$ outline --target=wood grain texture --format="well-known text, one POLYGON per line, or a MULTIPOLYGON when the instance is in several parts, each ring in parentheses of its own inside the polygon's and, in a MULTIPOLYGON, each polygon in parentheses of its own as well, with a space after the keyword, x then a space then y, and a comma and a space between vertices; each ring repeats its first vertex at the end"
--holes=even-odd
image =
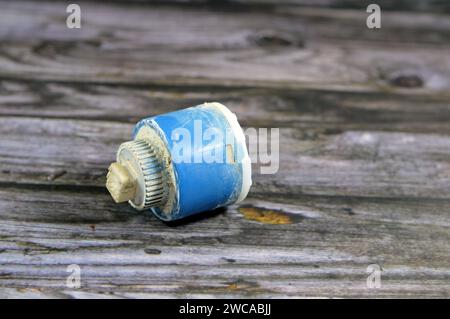
MULTIPOLYGON (((229 10, 234 9, 248 10, 256 7, 261 8, 268 8, 284 6, 313 7, 340 9, 365 9, 368 5, 374 2, 370 0, 109 0, 114 2, 137 3, 141 4, 146 3, 155 5, 168 4, 173 4, 190 6, 197 5, 201 6, 206 5, 210 7, 216 7, 229 10)), ((376 2, 383 10, 396 11, 405 11, 422 12, 426 11, 435 12, 450 12, 450 4, 444 0, 379 0, 376 2)))
POLYGON ((90 298, 194 297, 450 297, 450 75, 448 17, 443 14, 398 12, 386 14, 385 29, 373 33, 362 27, 365 15, 358 10, 248 5, 249 10, 199 6, 81 3, 86 18, 81 31, 68 31, 64 26, 64 3, 26 2, 0 2, 0 297, 90 298), (119 144, 129 138, 134 123, 143 117, 166 112, 212 100, 223 102, 237 115, 244 127, 280 127, 280 167, 277 175, 260 175, 258 165, 254 165, 254 185, 246 201, 178 223, 164 224, 148 214, 136 212, 125 204, 115 205, 104 187, 106 170, 119 144), (381 289, 367 289, 367 265, 376 263, 383 268, 381 289), (66 288, 67 266, 75 263, 82 267, 82 288, 66 288))
MULTIPOLYGON (((245 5, 267 5, 278 6, 283 5, 306 6, 313 6, 337 9, 364 9, 370 4, 375 2, 368 0, 231 0, 231 3, 237 3, 245 5)), ((422 11, 450 12, 450 4, 444 0, 380 0, 376 2, 383 10, 412 11, 417 11, 424 12, 422 11)), ((207 3, 210 2, 214 3, 215 0, 203 0, 207 3)), ((194 2, 202 2, 202 0, 191 0, 194 2)))
POLYGON ((85 83, 176 84, 227 86, 299 87, 330 88, 344 90, 376 90, 406 85, 438 92, 448 92, 450 87, 449 20, 446 15, 430 14, 417 14, 412 21, 407 13, 387 13, 383 15, 384 28, 374 31, 366 28, 366 11, 356 10, 337 12, 324 9, 275 8, 270 10, 242 11, 212 10, 204 7, 180 10, 164 6, 151 7, 145 6, 105 5, 81 2, 84 26, 79 30, 67 29, 61 13, 66 11, 63 3, 19 3, 1 2, 3 18, 0 22, 0 78, 25 77, 35 79, 81 82, 85 83), (419 80, 413 81, 404 80, 412 77, 419 80))

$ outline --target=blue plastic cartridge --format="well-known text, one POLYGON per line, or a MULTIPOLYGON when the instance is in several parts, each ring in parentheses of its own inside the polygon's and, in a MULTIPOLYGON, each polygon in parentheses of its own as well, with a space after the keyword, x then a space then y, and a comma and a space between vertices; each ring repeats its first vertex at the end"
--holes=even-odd
POLYGON ((110 165, 108 173, 106 186, 116 202, 129 202, 131 206, 139 210, 150 210, 159 218, 165 221, 175 220, 242 201, 247 196, 251 183, 251 164, 246 145, 244 133, 234 114, 222 104, 213 102, 143 119, 136 124, 132 136, 132 141, 125 142, 119 147, 115 162, 110 165))

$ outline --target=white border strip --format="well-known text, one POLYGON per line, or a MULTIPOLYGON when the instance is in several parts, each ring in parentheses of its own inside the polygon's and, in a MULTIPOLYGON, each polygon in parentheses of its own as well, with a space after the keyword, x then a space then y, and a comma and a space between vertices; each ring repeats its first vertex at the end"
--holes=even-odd
POLYGON ((220 111, 226 118, 230 125, 235 137, 237 142, 241 145, 244 152, 241 162, 243 170, 242 183, 240 195, 235 203, 239 203, 247 197, 252 181, 251 175, 252 171, 251 166, 251 160, 248 153, 245 136, 242 128, 238 122, 236 115, 229 110, 226 106, 220 103, 216 102, 212 102, 210 103, 204 103, 203 105, 208 107, 215 108, 220 111))

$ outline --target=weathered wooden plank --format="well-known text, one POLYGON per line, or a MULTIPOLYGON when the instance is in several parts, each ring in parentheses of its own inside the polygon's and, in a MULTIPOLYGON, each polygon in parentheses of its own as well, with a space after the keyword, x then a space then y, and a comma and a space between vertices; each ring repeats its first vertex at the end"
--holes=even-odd
POLYGON ((450 97, 444 94, 409 94, 405 92, 341 92, 322 89, 316 90, 305 89, 297 90, 277 89, 202 87, 166 86, 131 86, 31 81, 12 81, 2 80, 0 84, 0 116, 95 120, 134 123, 144 117, 173 111, 177 109, 200 104, 206 101, 219 101, 229 106, 238 114, 240 122, 245 126, 256 127, 291 127, 323 133, 328 131, 363 130, 390 131, 414 133, 450 133, 450 108, 448 101, 450 97))
MULTIPOLYGON (((391 196, 449 198, 450 186, 448 179, 450 168, 450 137, 442 135, 378 132, 374 131, 351 131, 324 134, 308 133, 294 128, 282 128, 280 132, 280 141, 279 172, 271 175, 262 175, 258 169, 262 165, 256 165, 254 177, 255 190, 262 192, 271 192, 294 195, 300 193, 322 195, 332 194, 344 196, 391 196)), ((0 158, 2 162, 1 181, 8 183, 56 184, 96 186, 103 186, 105 173, 109 163, 113 160, 116 149, 120 143, 128 139, 132 128, 130 124, 90 121, 2 117, 0 121, 0 132, 3 136, 0 149, 0 158)))
MULTIPOLYGON (((191 7, 197 5, 210 7, 224 10, 241 10, 270 9, 276 7, 294 6, 307 7, 319 7, 337 9, 364 9, 374 1, 370 0, 225 0, 221 1, 215 0, 109 0, 120 3, 131 3, 159 5, 175 4, 179 6, 186 6, 191 7)), ((377 4, 384 10, 424 12, 450 12, 450 5, 444 0, 378 0, 377 4)))
MULTIPOLYGON (((281 6, 285 5, 296 6, 314 6, 337 9, 365 9, 370 4, 374 3, 374 1, 368 0, 280 0, 282 1, 274 0, 231 0, 231 3, 235 3, 245 5, 258 5, 281 6)), ((406 1, 402 0, 378 0, 376 3, 384 10, 409 11, 416 11, 421 12, 425 11, 442 12, 450 12, 450 4, 444 0, 410 0, 406 1)), ((192 3, 214 3, 214 1, 206 0, 193 0, 192 3)))
POLYGON ((169 227, 152 217, 134 211, 124 205, 114 205, 105 193, 9 188, 0 191, 2 217, 0 245, 0 285, 10 288, 5 293, 15 295, 37 293, 46 296, 89 296, 82 293, 109 294, 120 297, 179 296, 238 296, 391 296, 395 295, 428 296, 443 296, 449 293, 448 249, 450 224, 447 201, 419 200, 408 202, 396 200, 362 199, 350 201, 325 197, 312 201, 305 200, 302 206, 255 199, 246 202, 256 210, 271 210, 276 205, 278 213, 290 217, 291 224, 274 225, 247 219, 236 206, 191 223, 169 227), (383 287, 376 291, 365 288, 366 266, 375 262, 383 267, 383 287), (71 291, 65 287, 66 267, 74 262, 82 267, 83 289, 71 291), (8 204, 8 199, 18 196, 18 189, 22 197, 8 204), (341 210, 335 209, 345 203, 341 210), (25 289, 31 286, 39 289, 25 289))
POLYGON ((351 11, 341 14, 320 9, 282 10, 278 12, 230 12, 206 9, 199 7, 183 10, 173 7, 133 6, 124 10, 124 6, 84 3, 85 21, 81 30, 70 30, 64 26, 64 5, 27 2, 2 3, 0 25, 2 45, 0 55, 0 78, 28 78, 83 82, 184 84, 199 85, 302 87, 326 87, 344 90, 366 89, 377 90, 392 83, 435 91, 448 91, 450 81, 448 36, 450 27, 447 17, 430 14, 419 15, 412 21, 409 16, 400 13, 384 14, 384 28, 375 31, 365 28, 365 12, 351 11), (37 9, 41 14, 34 14, 37 9))
POLYGON ((448 294, 448 224, 448 185, 445 181, 448 162, 448 137, 426 134, 379 132, 336 132, 327 137, 292 128, 282 129, 282 135, 286 148, 282 148, 281 160, 289 166, 282 166, 276 178, 256 176, 251 198, 241 207, 234 207, 189 224, 169 228, 155 219, 135 212, 125 205, 115 205, 102 186, 106 166, 118 143, 128 135, 132 124, 86 120, 3 117, 0 127, 2 135, 2 169, 7 162, 15 167, 4 174, 0 202, 2 215, 0 249, 1 272, 0 284, 9 288, 0 290, 4 296, 87 297, 165 297, 328 296, 444 296, 448 294), (365 269, 369 263, 380 263, 385 270, 382 290, 372 291, 365 288, 365 269), (79 262, 83 270, 84 289, 72 291, 64 287, 66 265, 79 262), (258 214, 267 214, 267 211, 284 216, 290 222, 282 225, 258 223, 258 214), (54 172, 46 176, 43 171, 61 166, 65 173, 54 172), (428 176, 423 175, 428 168, 442 170, 428 176), (324 195, 331 184, 334 188, 328 196, 324 195), (83 174, 97 177, 82 179, 83 174), (335 163, 346 163, 337 169, 335 163), (413 165, 404 164, 413 158, 413 165), (20 183, 39 183, 34 186, 20 183), (48 191, 41 185, 48 183, 48 191))

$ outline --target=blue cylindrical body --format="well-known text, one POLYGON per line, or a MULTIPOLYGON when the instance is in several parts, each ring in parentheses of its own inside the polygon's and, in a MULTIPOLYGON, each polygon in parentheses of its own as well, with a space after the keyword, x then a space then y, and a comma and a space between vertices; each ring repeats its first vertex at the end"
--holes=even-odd
POLYGON ((161 137, 171 156, 171 160, 175 177, 175 196, 173 208, 170 214, 162 213, 161 208, 151 208, 154 214, 164 220, 172 220, 186 217, 193 214, 218 208, 236 202, 242 191, 244 167, 241 161, 244 156, 248 156, 244 145, 238 140, 229 119, 220 109, 205 104, 200 106, 185 109, 144 119, 137 124, 133 132, 133 139, 143 127, 148 127, 154 130, 161 137))

